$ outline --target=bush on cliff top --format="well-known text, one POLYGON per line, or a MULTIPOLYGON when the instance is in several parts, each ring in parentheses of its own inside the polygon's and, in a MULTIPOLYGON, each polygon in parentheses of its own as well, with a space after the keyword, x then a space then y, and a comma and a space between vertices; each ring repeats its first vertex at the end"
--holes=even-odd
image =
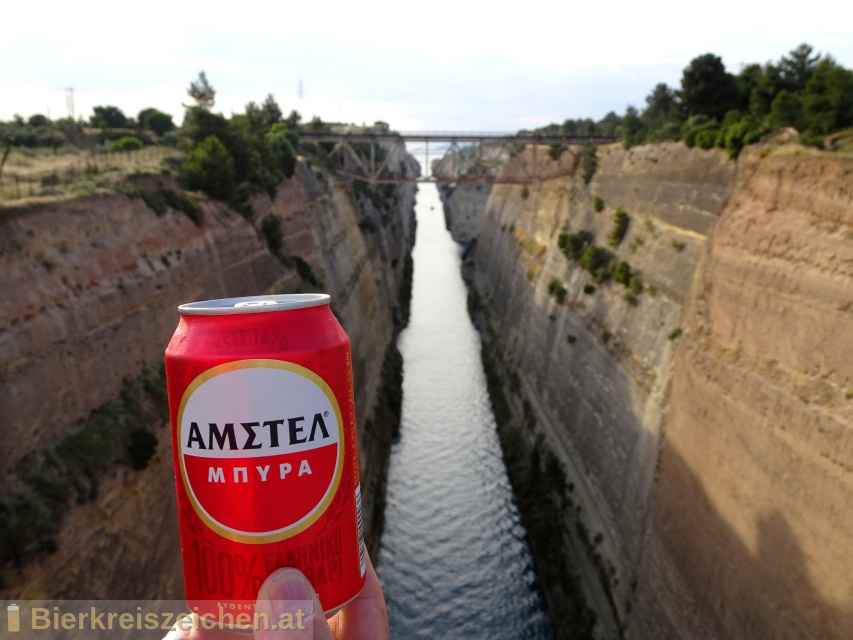
POLYGON ((182 166, 182 177, 189 188, 202 190, 215 198, 226 201, 232 199, 236 192, 236 172, 234 158, 222 143, 216 136, 209 136, 189 153, 187 160, 182 166))
MULTIPOLYGON (((853 71, 840 65, 830 55, 818 53, 808 44, 801 44, 775 62, 745 65, 737 75, 728 72, 719 56, 709 53, 694 57, 683 70, 679 88, 674 88, 659 82, 647 95, 642 112, 630 104, 621 116, 612 111, 597 122, 589 118, 564 121, 562 125, 554 124, 536 130, 544 133, 618 135, 626 148, 645 143, 683 140, 687 146, 709 149, 715 146, 726 149, 730 157, 737 157, 742 147, 758 140, 772 130, 791 126, 798 130, 804 143, 812 143, 824 148, 824 136, 853 126, 853 71)), ((584 179, 588 183, 592 173, 585 173, 584 179)))

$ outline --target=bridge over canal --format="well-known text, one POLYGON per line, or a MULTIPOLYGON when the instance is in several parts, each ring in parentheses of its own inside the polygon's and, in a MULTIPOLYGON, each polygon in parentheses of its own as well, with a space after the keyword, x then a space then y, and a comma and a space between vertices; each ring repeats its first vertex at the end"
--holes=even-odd
POLYGON ((554 148, 577 155, 581 149, 589 145, 609 144, 620 141, 617 137, 526 133, 449 132, 402 132, 362 130, 358 131, 340 131, 300 132, 300 142, 326 145, 330 157, 340 159, 340 165, 336 170, 339 175, 374 183, 425 182, 432 183, 519 184, 536 183, 570 173, 571 169, 555 167, 553 162, 546 162, 548 152, 554 148), (406 145, 424 145, 415 152, 419 160, 423 157, 423 174, 416 178, 406 178, 387 171, 388 167, 408 152, 406 145), (532 146, 532 162, 514 175, 508 176, 496 170, 498 165, 527 146, 532 146), (433 174, 430 159, 430 144, 433 144, 433 159, 442 158, 440 171, 433 174))

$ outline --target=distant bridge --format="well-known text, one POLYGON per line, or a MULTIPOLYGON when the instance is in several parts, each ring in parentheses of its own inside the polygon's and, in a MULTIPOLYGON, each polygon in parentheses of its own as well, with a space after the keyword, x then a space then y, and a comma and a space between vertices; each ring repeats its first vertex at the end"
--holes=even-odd
POLYGON ((333 145, 327 155, 340 157, 340 166, 336 170, 339 175, 375 183, 427 182, 431 183, 522 184, 539 182, 572 173, 570 168, 555 167, 553 162, 540 161, 538 146, 556 147, 577 155, 571 146, 596 145, 618 142, 620 138, 603 136, 563 135, 524 133, 456 132, 378 132, 369 130, 350 132, 299 132, 300 142, 333 145), (424 175, 417 178, 406 178, 388 170, 391 162, 401 159, 406 152, 405 143, 424 143, 424 175), (530 167, 524 166, 516 176, 502 176, 499 167, 508 158, 517 153, 519 145, 532 145, 532 162, 530 167), (437 175, 432 173, 429 158, 429 143, 449 145, 442 155, 445 159, 437 175))

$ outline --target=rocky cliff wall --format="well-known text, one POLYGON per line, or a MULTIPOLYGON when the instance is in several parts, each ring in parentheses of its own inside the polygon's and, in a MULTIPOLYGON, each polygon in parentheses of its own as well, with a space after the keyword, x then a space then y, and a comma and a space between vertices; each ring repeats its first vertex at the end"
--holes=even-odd
MULTIPOLYGON (((598 616, 598 637, 666 638, 847 637, 853 618, 853 523, 848 516, 853 484, 853 396, 847 344, 851 331, 851 160, 788 147, 753 147, 734 164, 717 151, 689 150, 677 143, 624 150, 613 147, 598 150, 598 169, 587 188, 579 178, 546 182, 537 188, 495 187, 486 207, 474 261, 474 284, 488 345, 500 363, 518 431, 531 452, 526 464, 545 468, 551 451, 564 468, 566 489, 555 499, 566 527, 560 546, 571 558, 587 600, 598 616), (559 232, 591 231, 597 244, 606 245, 616 206, 631 215, 626 237, 615 252, 646 285, 633 302, 622 285, 593 283, 590 274, 558 249, 559 232), (600 214, 591 206, 594 195, 605 202, 600 214)), ((563 590, 546 587, 553 610, 563 590)))
POLYGON ((486 204, 491 193, 491 188, 487 185, 458 184, 454 186, 439 184, 438 189, 443 206, 445 219, 447 228, 454 240, 461 244, 468 244, 479 236, 481 223, 486 204))
MULTIPOLYGON (((201 202, 205 220, 198 227, 183 213, 170 209, 158 216, 142 198, 116 194, 24 206, 0 211, 0 279, 5 303, 0 311, 0 398, 4 442, 0 463, 6 492, 21 486, 21 459, 75 430, 91 411, 121 394, 124 380, 135 378, 146 367, 161 367, 164 349, 177 322, 178 303, 227 296, 298 291, 314 276, 332 296, 333 308, 351 337, 366 514, 382 508, 387 451, 395 424, 383 408, 383 359, 404 317, 399 295, 414 234, 414 186, 397 187, 382 210, 331 178, 321 179, 304 163, 299 164, 296 175, 279 188, 275 199, 255 198, 256 222, 272 214, 281 221, 287 265, 271 254, 264 238, 252 223, 218 202, 201 202)), ((51 541, 54 553, 40 555, 22 569, 6 566, 7 594, 19 597, 179 597, 182 587, 168 427, 154 428, 160 443, 146 470, 136 471, 121 463, 101 477, 96 498, 75 506, 51 541)), ((163 177, 139 177, 134 188, 157 190, 163 177)), ((367 517, 368 538, 376 543, 381 518, 367 517)), ((401 169, 414 174, 418 168, 412 161, 401 169)))
POLYGON ((666 419, 666 438, 639 577, 639 590, 630 625, 634 637, 751 638, 848 638, 853 628, 853 364, 849 356, 853 342, 853 159, 789 148, 751 150, 738 160, 738 187, 712 232, 685 316, 685 337, 679 344, 666 419))
MULTIPOLYGON (((577 530, 576 520, 596 543, 594 549, 576 535, 567 545, 582 575, 588 598, 601 621, 613 619, 612 629, 625 619, 641 551, 661 433, 665 393, 671 370, 672 344, 667 335, 680 324, 681 306, 706 239, 698 220, 715 218, 726 201, 735 173, 722 154, 668 145, 627 151, 614 147, 599 150, 599 169, 588 186, 578 177, 543 182, 539 187, 496 185, 486 208, 476 250, 474 285, 483 302, 489 322, 490 344, 518 384, 518 394, 535 418, 536 429, 525 434, 530 444, 540 440, 561 462, 573 487, 572 506, 564 515, 569 531, 577 530), (560 233, 592 232, 597 245, 606 246, 617 207, 631 215, 627 236, 613 253, 641 277, 647 289, 632 302, 625 300, 626 288, 613 282, 595 283, 591 275, 566 258, 558 245, 560 233), (694 200, 690 216, 678 216, 686 194, 707 193, 703 201, 694 200), (554 283, 565 290, 561 301, 549 292, 554 283), (593 208, 593 195, 602 199, 604 206, 599 213, 593 208)), ((532 152, 527 151, 505 169, 509 173, 520 171, 532 152)), ((575 162, 566 153, 559 163, 575 162)))

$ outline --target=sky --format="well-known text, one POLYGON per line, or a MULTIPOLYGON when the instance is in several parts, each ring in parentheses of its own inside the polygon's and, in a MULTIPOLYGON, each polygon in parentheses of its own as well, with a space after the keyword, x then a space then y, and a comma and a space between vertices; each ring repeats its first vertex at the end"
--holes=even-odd
POLYGON ((582 117, 602 118, 609 110, 622 114, 629 104, 642 109, 649 91, 660 81, 678 87, 683 69, 696 56, 711 52, 721 57, 729 72, 736 73, 747 63, 775 61, 803 42, 853 69, 853 3, 836 0, 789 1, 723 0, 707 4, 670 0, 592 2, 535 0, 482 2, 438 0, 428 2, 315 0, 299 2, 255 0, 188 2, 183 0, 132 2, 89 0, 4 1, 0 52, 0 120, 40 113, 55 118, 69 115, 68 87, 72 88, 74 115, 89 118, 95 105, 115 105, 134 118, 142 108, 155 107, 182 120, 187 88, 203 69, 216 92, 215 112, 241 113, 246 103, 273 94, 286 115, 295 108, 303 117, 360 124, 383 120, 399 131, 514 131, 582 117))

